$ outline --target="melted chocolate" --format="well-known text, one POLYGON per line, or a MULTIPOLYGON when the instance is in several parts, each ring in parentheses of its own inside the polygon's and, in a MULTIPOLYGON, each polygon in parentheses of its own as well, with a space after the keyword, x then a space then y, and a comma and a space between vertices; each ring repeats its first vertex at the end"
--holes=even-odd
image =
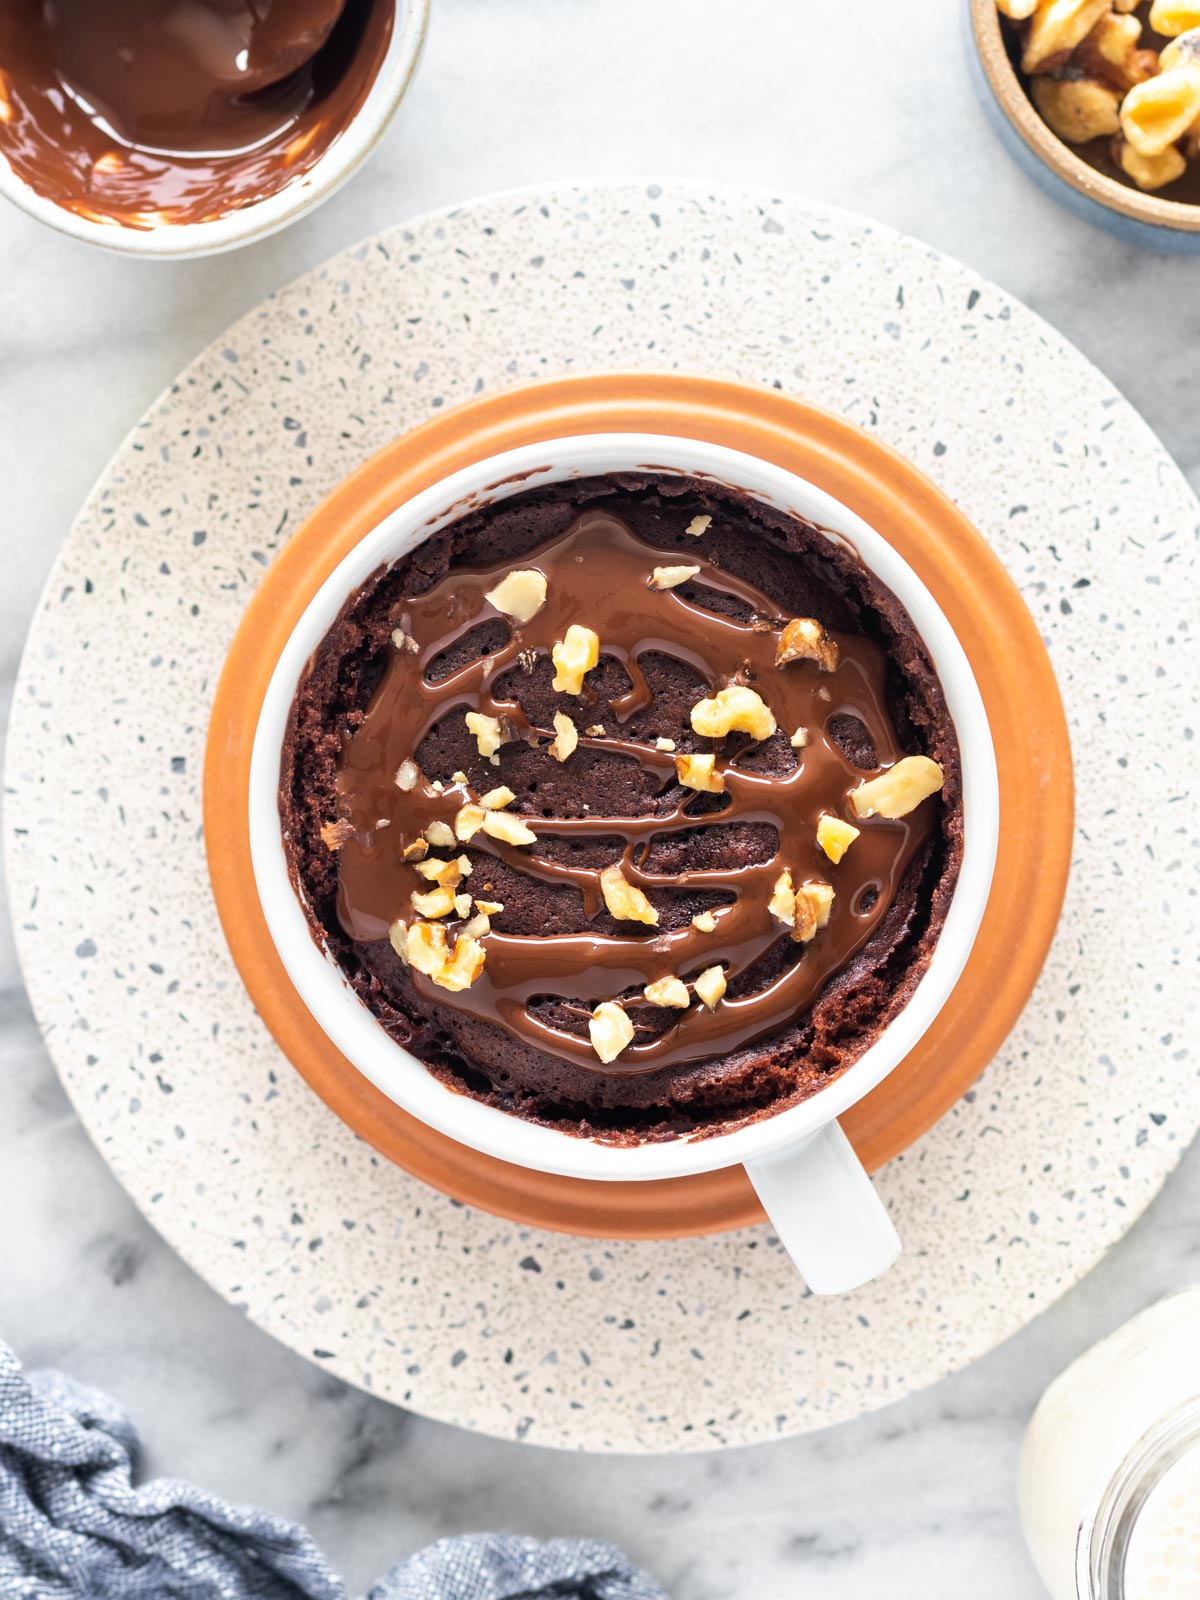
POLYGON ((391 39, 394 0, 4 0, 0 7, 0 152, 35 191, 82 216, 137 227, 208 220, 274 192, 311 167, 346 126, 365 98, 391 39))
POLYGON ((527 624, 513 624, 485 596, 514 566, 512 559, 452 568, 426 591, 393 604, 388 621, 417 645, 394 650, 361 722, 345 740, 337 770, 338 813, 352 831, 338 851, 337 917, 355 946, 386 940, 391 922, 413 919, 410 895, 431 888, 402 853, 435 819, 447 823, 478 794, 447 771, 427 771, 410 792, 399 789, 394 776, 450 720, 475 710, 503 719, 513 739, 544 751, 555 731, 526 718, 520 684, 575 621, 598 633, 602 657, 619 662, 630 687, 603 703, 593 689, 557 700, 581 730, 578 751, 619 756, 638 768, 654 809, 643 815, 553 815, 553 769, 518 806, 538 842, 518 849, 477 833, 464 848, 475 866, 462 888, 485 900, 490 859, 528 880, 577 890, 589 924, 604 914, 600 869, 619 856, 580 864, 552 847, 570 841, 617 841, 622 875, 660 907, 680 893, 719 891, 714 930, 622 923, 616 933, 581 931, 545 937, 504 931, 504 912, 492 918, 483 972, 469 989, 452 995, 416 971, 409 978, 425 1001, 499 1024, 514 1038, 587 1072, 622 1077, 678 1068, 745 1047, 791 1024, 881 928, 908 870, 937 829, 942 802, 930 799, 903 820, 870 817, 838 865, 815 842, 820 814, 846 815, 848 791, 904 754, 888 708, 889 654, 878 640, 832 630, 840 660, 832 672, 805 661, 775 666, 779 633, 788 619, 762 589, 696 554, 649 544, 609 510, 591 509, 517 564, 541 570, 547 581, 547 602, 527 624), (769 763, 743 735, 690 743, 717 753, 725 796, 703 795, 678 785, 674 755, 622 730, 654 700, 641 664, 646 657, 680 662, 700 683, 695 700, 733 682, 755 688, 778 720, 769 763), (711 1011, 696 1001, 657 1031, 646 1023, 616 1061, 603 1066, 587 1041, 538 1001, 553 996, 577 1025, 597 1004, 671 975, 687 981, 716 962, 725 968, 730 994, 711 1011), (733 867, 656 870, 653 856, 673 839, 749 824, 767 831, 775 846, 733 867), (829 923, 801 946, 767 908, 775 880, 786 867, 796 884, 821 879, 836 890, 829 923), (500 635, 487 652, 441 673, 437 666, 480 629, 500 635), (653 567, 684 562, 700 570, 686 585, 661 592, 647 587, 653 567), (853 760, 836 733, 848 726, 860 730, 853 760), (780 761, 801 726, 809 742, 780 761), (763 963, 773 975, 764 985, 746 986, 763 963))

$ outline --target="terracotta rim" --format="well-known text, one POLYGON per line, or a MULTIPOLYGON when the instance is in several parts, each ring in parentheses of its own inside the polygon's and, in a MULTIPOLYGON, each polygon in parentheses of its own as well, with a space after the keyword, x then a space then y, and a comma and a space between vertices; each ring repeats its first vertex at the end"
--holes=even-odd
POLYGON ((1000 107, 1030 150, 1075 191, 1103 207, 1145 224, 1180 232, 1200 232, 1200 206, 1156 197, 1125 186, 1088 165, 1049 129, 1037 112, 1009 58, 995 0, 970 0, 972 35, 985 75, 1000 107))
POLYGON ((843 1126, 869 1170, 876 1170, 932 1127, 975 1081, 1017 1020, 1045 961, 1065 892, 1073 826, 1072 768, 1066 722, 1054 676, 1036 625, 1001 563, 959 510, 911 464, 846 421, 781 393, 717 379, 670 374, 610 373, 553 380, 480 397, 431 420, 389 445, 339 485, 292 538, 265 575, 234 637, 214 700, 204 773, 204 827, 216 906, 235 962, 262 1019, 291 1063, 338 1116, 385 1157, 455 1199, 526 1225, 589 1236, 658 1239, 720 1231, 759 1223, 764 1214, 741 1167, 647 1183, 605 1183, 545 1175, 480 1155, 417 1122, 374 1088, 330 1043, 303 1006, 271 944, 251 873, 247 805, 250 754, 259 710, 278 654, 307 601, 350 548, 395 506, 464 465, 518 445, 581 433, 630 431, 688 436, 755 454, 812 481, 848 505, 892 543, 925 581, 964 644, 986 705, 999 767, 1001 830, 994 882, 975 947, 948 1003, 917 1046, 880 1086, 843 1116, 843 1126))

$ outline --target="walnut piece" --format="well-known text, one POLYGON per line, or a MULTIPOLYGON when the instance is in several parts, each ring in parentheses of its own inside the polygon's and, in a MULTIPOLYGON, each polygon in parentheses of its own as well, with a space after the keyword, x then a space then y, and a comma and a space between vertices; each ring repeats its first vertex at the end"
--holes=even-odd
POLYGON ((454 835, 457 840, 467 843, 483 825, 486 814, 481 806, 468 802, 460 808, 454 819, 454 835))
POLYGON ((557 735, 548 748, 551 756, 561 763, 566 761, 578 746, 579 738, 578 731, 572 719, 562 712, 556 711, 553 716, 553 724, 557 735))
POLYGON ((1060 66, 1110 8, 1110 0, 1040 0, 1030 18, 1025 35, 1021 66, 1026 74, 1051 71, 1060 66))
POLYGON ((806 747, 809 742, 809 733, 807 727, 799 726, 792 735, 790 742, 792 747, 796 749, 801 749, 806 747))
POLYGON ((727 984, 723 968, 719 965, 713 965, 701 972, 695 980, 693 986, 697 995, 709 1011, 714 1010, 726 991, 727 984))
POLYGON ((812 660, 823 671, 831 672, 837 669, 839 658, 838 646, 818 620, 811 618, 795 618, 785 624, 777 644, 775 662, 776 666, 784 666, 796 660, 812 660))
POLYGON ((481 796, 478 803, 487 811, 502 810, 513 802, 516 797, 514 792, 506 785, 500 785, 481 796))
POLYGON ((350 838, 354 837, 354 828, 348 819, 338 819, 321 825, 320 834, 322 841, 331 852, 335 852, 343 846, 350 838))
POLYGON ((619 864, 614 864, 605 868, 600 874, 600 885, 607 908, 612 916, 618 920, 656 925, 659 920, 659 913, 651 904, 641 889, 629 883, 624 877, 619 864))
POLYGON ((532 844, 536 838, 535 833, 516 815, 503 811, 485 811, 483 814, 482 827, 486 834, 500 841, 514 846, 532 844))
POLYGON ((676 742, 672 739, 660 736, 655 739, 654 743, 657 750, 663 752, 674 752, 676 748, 676 742))
POLYGON ((448 915, 454 908, 454 897, 451 888, 438 886, 427 892, 413 891, 410 897, 414 909, 422 918, 438 918, 448 915))
POLYGON ((398 788, 405 792, 410 792, 415 788, 420 776, 419 769, 410 757, 402 761, 395 774, 394 780, 398 788))
POLYGON ((1194 0, 1153 0, 1148 19, 1150 28, 1160 34, 1173 37, 1200 27, 1200 5, 1194 0))
POLYGON ((510 572, 496 587, 485 594, 485 599, 498 611, 511 617, 520 624, 528 622, 545 604, 547 589, 547 581, 543 573, 535 569, 524 569, 510 572))
POLYGON ((648 984, 642 992, 647 1003, 658 1006, 686 1009, 690 1003, 690 996, 686 985, 677 976, 668 976, 648 984))
POLYGON ((828 924, 835 892, 829 884, 818 880, 805 882, 795 889, 795 916, 792 939, 804 943, 810 942, 818 931, 828 924))
POLYGON ((817 842, 829 859, 835 864, 841 861, 852 843, 859 837, 861 831, 845 820, 823 812, 819 818, 816 832, 817 842))
POLYGON ((457 935, 452 954, 447 945, 447 934, 443 924, 420 921, 415 922, 409 927, 400 919, 389 927, 389 936, 393 949, 403 962, 429 977, 438 985, 452 991, 462 991, 473 983, 483 969, 485 958, 484 948, 464 929, 457 935))
POLYGON ((743 685, 730 685, 718 691, 715 697, 703 699, 692 707, 690 720, 694 732, 706 737, 721 737, 735 731, 744 732, 756 740, 768 739, 775 731, 777 724, 773 714, 757 692, 743 685))
POLYGON ((698 515, 693 517, 684 530, 687 535, 694 537, 700 537, 706 532, 712 521, 712 515, 698 515))
POLYGON ((596 1007, 589 1022, 589 1031, 592 1047, 599 1059, 606 1064, 616 1059, 634 1037, 634 1027, 623 1008, 614 1001, 604 1001, 596 1007))
POLYGON ((1187 166, 1186 158, 1176 146, 1170 146, 1159 155, 1151 156, 1142 155, 1122 136, 1114 142, 1114 152, 1123 171, 1143 190, 1152 191, 1171 183, 1183 175, 1187 166))
POLYGON ((677 587, 696 575, 701 570, 699 566, 677 565, 673 566, 659 566, 654 568, 648 585, 651 589, 662 591, 677 587))
POLYGON ((1115 134, 1120 126, 1120 97, 1116 90, 1105 84, 1087 79, 1067 80, 1038 76, 1033 79, 1030 88, 1031 97, 1040 115, 1055 134, 1067 143, 1078 144, 1115 134))
POLYGON ((465 725, 475 738, 479 754, 488 759, 494 766, 499 764, 498 750, 507 741, 507 731, 501 719, 476 711, 465 712, 465 725))
POLYGON ((721 793, 725 790, 724 775, 715 769, 715 756, 711 754, 681 754, 675 756, 675 766, 679 782, 686 787, 702 792, 721 793))
POLYGON ((599 636, 591 629, 578 624, 571 624, 567 629, 564 639, 555 643, 550 654, 556 671, 551 685, 556 692, 578 695, 582 694, 586 673, 597 665, 599 658, 599 636))
POLYGON ((862 818, 878 815, 891 819, 901 818, 909 813, 926 798, 942 789, 944 778, 943 768, 926 755, 905 756, 893 766, 875 778, 865 782, 849 793, 849 802, 856 815, 862 818))
POLYGON ((437 848, 452 848, 455 842, 456 836, 450 825, 438 818, 426 825, 425 838, 429 844, 437 848))
POLYGON ((394 645, 399 652, 414 653, 419 650, 418 642, 402 630, 397 629, 392 632, 391 638, 394 645))
POLYGON ((460 992, 471 986, 482 972, 485 962, 485 951, 478 941, 464 931, 456 939, 452 958, 431 975, 435 984, 452 992, 460 992))
POLYGON ((1163 70, 1160 74, 1135 85, 1121 103, 1120 126, 1125 139, 1139 155, 1150 157, 1160 156, 1187 132, 1200 116, 1200 59, 1178 51, 1183 40, 1177 40, 1162 53, 1163 70))
POLYGON ((716 919, 714 913, 710 910, 706 910, 694 916, 692 920, 692 926, 698 930, 706 933, 716 931, 716 919))
POLYGON ((794 925, 796 900, 791 871, 785 868, 776 879, 768 906, 772 915, 790 927, 794 925))

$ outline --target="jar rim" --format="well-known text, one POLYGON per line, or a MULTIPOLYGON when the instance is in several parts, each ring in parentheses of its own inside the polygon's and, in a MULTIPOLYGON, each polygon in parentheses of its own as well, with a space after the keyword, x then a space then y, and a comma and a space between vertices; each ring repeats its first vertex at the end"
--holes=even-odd
POLYGON ((1200 1394, 1170 1409, 1146 1430, 1113 1469, 1106 1470, 1093 1501, 1094 1509, 1083 1515, 1076 1534, 1076 1585, 1078 1600, 1125 1600, 1125 1566, 1133 1533, 1149 1499, 1167 1473, 1194 1450, 1200 1450, 1200 1394))

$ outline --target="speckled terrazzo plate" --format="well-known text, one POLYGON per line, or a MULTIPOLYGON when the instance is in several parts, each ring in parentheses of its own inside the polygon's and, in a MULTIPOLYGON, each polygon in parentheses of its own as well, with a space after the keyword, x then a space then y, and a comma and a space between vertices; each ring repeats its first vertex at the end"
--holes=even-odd
POLYGON ((1200 1075, 1188 1050, 1187 995, 1195 990, 1196 900, 1187 870, 1197 766, 1189 637, 1194 629, 1198 504, 1152 435, 1103 377, 1027 309, 929 248, 857 219, 763 196, 641 186, 504 195, 414 223, 349 252, 270 299, 203 355, 139 425, 86 504, 47 588, 22 666, 8 753, 7 850, 19 943, 32 996, 65 1083, 95 1139, 147 1216, 220 1292, 275 1335, 345 1378, 427 1414, 510 1437, 589 1449, 670 1450, 746 1442, 834 1423, 933 1381, 999 1343, 1083 1274, 1144 1208, 1200 1123, 1200 1075), (793 391, 849 417, 910 457, 956 500, 1004 560, 1041 624, 1063 690, 1080 778, 1074 864, 1062 925, 1034 998, 976 1090, 877 1178, 908 1248, 885 1279, 843 1300, 811 1300, 766 1228, 672 1242, 591 1242, 523 1229, 446 1201, 357 1142, 290 1069, 251 1009, 220 937, 199 836, 201 759, 215 676, 263 565, 331 488, 376 449, 435 410, 485 390, 561 371, 640 366, 716 372, 793 391), (1168 764, 1161 729, 1182 730, 1168 764))

